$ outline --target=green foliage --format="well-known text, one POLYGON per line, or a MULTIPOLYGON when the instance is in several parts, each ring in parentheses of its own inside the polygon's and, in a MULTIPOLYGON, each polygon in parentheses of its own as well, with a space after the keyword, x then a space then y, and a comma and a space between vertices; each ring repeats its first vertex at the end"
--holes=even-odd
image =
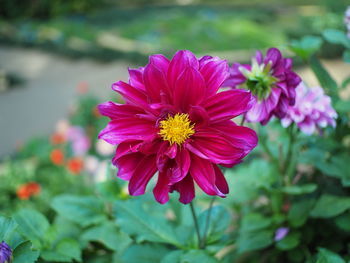
POLYGON ((319 50, 322 44, 322 40, 320 37, 312 36, 306 36, 299 40, 295 40, 291 42, 291 44, 290 49, 298 56, 305 60, 307 60, 314 54, 319 50))
POLYGON ((95 197, 88 196, 84 197, 75 196, 67 195, 56 196, 52 202, 52 206, 58 214, 84 227, 94 224, 100 223, 106 220, 106 216, 104 213, 104 205, 102 201, 95 197))
POLYGON ((319 252, 317 256, 317 260, 316 263, 345 263, 345 259, 344 261, 340 256, 333 252, 323 248, 319 248, 319 252))

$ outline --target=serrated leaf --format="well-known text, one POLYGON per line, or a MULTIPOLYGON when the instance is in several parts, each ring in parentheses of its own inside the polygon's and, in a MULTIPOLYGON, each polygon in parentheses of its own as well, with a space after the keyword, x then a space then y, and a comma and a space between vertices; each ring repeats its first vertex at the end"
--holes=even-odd
POLYGON ((164 256, 165 257, 170 251, 170 250, 164 246, 160 245, 152 244, 144 244, 140 245, 133 245, 129 247, 121 257, 122 261, 122 262, 129 263, 151 263, 160 262, 164 256))
POLYGON ((121 252, 125 250, 131 243, 132 241, 128 235, 118 230, 115 224, 109 222, 99 226, 97 226, 89 229, 85 232, 83 234, 81 238, 84 240, 89 241, 96 241, 101 243, 107 247, 108 248, 115 251, 121 252))
POLYGON ((32 245, 30 241, 26 241, 18 246, 13 252, 13 259, 12 263, 31 263, 36 262, 38 258, 40 253, 38 250, 34 250, 32 249, 32 245))
POLYGON ((320 197, 315 206, 311 212, 311 216, 315 217, 324 218, 328 218, 336 216, 344 212, 349 209, 350 209, 350 198, 346 197, 334 196, 326 194, 325 194, 320 197))
POLYGON ((317 259, 316 263, 345 263, 345 260, 344 260, 337 254, 331 251, 324 248, 319 248, 318 251, 319 251, 317 255, 317 259))
POLYGON ((48 221, 44 215, 37 211, 29 209, 23 209, 14 214, 13 218, 17 222, 20 233, 31 241, 36 248, 41 248, 44 241, 44 237, 46 233, 50 226, 48 221))
POLYGON ((95 224, 101 223, 107 219, 104 209, 104 205, 102 201, 94 197, 88 196, 61 195, 55 198, 52 202, 52 208, 60 215, 84 227, 95 224))
POLYGON ((164 218, 157 217, 153 217, 149 214, 144 211, 140 204, 137 200, 130 200, 126 201, 119 201, 115 202, 114 210, 118 225, 120 225, 121 229, 130 235, 134 235, 138 236, 139 240, 146 240, 156 242, 172 244, 178 247, 182 247, 180 243, 176 236, 174 229, 164 218))
POLYGON ((310 61, 310 66, 312 70, 317 78, 319 82, 322 87, 326 92, 328 94, 332 97, 333 100, 338 100, 339 97, 338 92, 338 86, 336 82, 331 76, 328 72, 323 66, 316 56, 311 56, 310 61))

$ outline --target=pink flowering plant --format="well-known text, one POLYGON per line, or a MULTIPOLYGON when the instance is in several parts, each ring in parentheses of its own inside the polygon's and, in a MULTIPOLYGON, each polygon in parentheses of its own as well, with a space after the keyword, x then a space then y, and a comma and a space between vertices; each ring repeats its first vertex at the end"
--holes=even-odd
MULTIPOLYGON (((59 122, 51 137, 28 142, 18 153, 17 158, 1 164, 0 207, 3 212, 0 216, 0 263, 40 262, 163 263, 300 262, 349 262, 350 218, 350 124, 350 103, 347 89, 349 77, 340 82, 331 76, 320 57, 322 48, 336 44, 342 46, 344 62, 348 62, 350 42, 347 36, 348 14, 347 10, 343 30, 328 29, 320 36, 306 36, 283 47, 274 47, 253 51, 246 61, 235 61, 236 57, 197 56, 189 50, 180 50, 169 56, 159 54, 151 55, 143 67, 129 68, 126 82, 116 79, 112 85, 113 97, 106 102, 86 94, 80 96, 78 104, 71 110, 69 120, 59 122), (319 84, 310 84, 298 66, 309 67, 319 84), (22 186, 27 184, 38 187, 34 195, 22 186)), ((79 88, 86 92, 87 84, 79 88)))

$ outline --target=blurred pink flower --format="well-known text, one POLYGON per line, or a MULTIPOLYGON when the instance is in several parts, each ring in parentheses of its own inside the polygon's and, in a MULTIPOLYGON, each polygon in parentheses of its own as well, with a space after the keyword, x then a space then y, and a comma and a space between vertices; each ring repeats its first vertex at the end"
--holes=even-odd
POLYGON ((283 127, 287 127, 294 122, 304 134, 310 135, 316 131, 317 128, 319 130, 328 126, 336 127, 335 119, 337 118, 337 114, 331 105, 331 98, 324 94, 324 90, 320 87, 308 88, 303 82, 296 88, 296 102, 294 106, 290 106, 288 110, 287 114, 281 121, 283 127))
POLYGON ((347 36, 350 40, 350 6, 348 6, 345 13, 344 20, 345 25, 347 29, 347 36))
POLYGON ((292 59, 283 57, 280 51, 276 48, 270 48, 265 56, 259 51, 256 52, 256 56, 252 58, 252 64, 244 64, 234 63, 230 69, 230 76, 222 86, 230 87, 236 89, 244 88, 250 90, 254 100, 253 105, 249 111, 245 115, 247 121, 252 122, 259 122, 264 125, 268 123, 272 116, 280 118, 284 117, 289 106, 294 105, 295 101, 295 89, 302 79, 292 70, 292 59))
POLYGON ((68 131, 67 134, 68 141, 70 141, 72 145, 72 148, 74 156, 81 156, 86 154, 89 149, 91 145, 90 139, 89 138, 86 134, 83 128, 78 126, 71 126, 68 131))
POLYGON ((289 232, 289 228, 285 227, 281 227, 276 230, 274 239, 275 241, 279 241, 285 238, 285 237, 289 232))

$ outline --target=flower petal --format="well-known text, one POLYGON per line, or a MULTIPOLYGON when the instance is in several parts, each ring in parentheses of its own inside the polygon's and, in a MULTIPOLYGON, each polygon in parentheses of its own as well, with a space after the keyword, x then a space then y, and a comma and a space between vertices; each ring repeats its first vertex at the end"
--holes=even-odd
POLYGON ((228 138, 220 134, 214 129, 209 128, 205 129, 202 129, 198 131, 193 135, 194 139, 187 144, 186 148, 193 153, 201 158, 209 160, 214 163, 219 164, 231 164, 233 161, 242 159, 243 153, 244 155, 244 150, 233 146, 228 138))
POLYGON ((216 185, 215 172, 212 165, 209 161, 196 156, 196 155, 192 154, 191 157, 191 162, 190 173, 193 179, 204 192, 209 195, 217 195, 222 197, 226 196, 218 189, 216 185))
POLYGON ((182 180, 188 173, 190 167, 191 161, 189 151, 184 148, 180 148, 175 158, 176 164, 175 166, 172 170, 172 174, 170 176, 170 184, 173 184, 178 182, 182 180))
POLYGON ((151 156, 146 156, 141 160, 133 173, 128 186, 130 195, 131 195, 135 196, 144 194, 147 185, 150 180, 156 172, 157 170, 156 164, 155 155, 149 155, 151 156))
POLYGON ((109 117, 111 119, 121 118, 126 117, 131 117, 137 114, 141 114, 145 113, 142 109, 136 106, 124 104, 119 104, 109 101, 98 105, 98 109, 101 115, 109 117))
POLYGON ((168 71, 167 74, 167 78, 169 82, 170 87, 173 89, 177 80, 180 76, 184 70, 185 68, 190 67, 197 69, 199 68, 199 63, 197 59, 193 53, 187 50, 179 50, 174 56, 169 65, 168 71))
POLYGON ((179 77, 175 84, 174 97, 173 102, 174 100, 174 105, 186 113, 190 107, 190 106, 194 106, 199 104, 203 100, 205 93, 205 83, 203 78, 199 72, 195 68, 191 67, 187 67, 179 77))
POLYGON ((137 89, 141 90, 145 90, 144 84, 143 81, 143 77, 144 67, 141 67, 137 69, 128 69, 129 75, 129 84, 137 89))
POLYGON ((184 179, 174 185, 173 185, 172 189, 178 191, 180 195, 179 201, 184 204, 187 204, 191 202, 195 196, 195 189, 193 180, 191 176, 189 175, 187 175, 184 179))
POLYGON ((229 192, 229 187, 225 178, 222 172, 218 166, 217 165, 213 165, 213 166, 215 173, 215 183, 219 190, 224 194, 228 194, 229 192))
POLYGON ((102 139, 111 144, 118 144, 124 141, 129 140, 151 140, 157 136, 157 130, 155 126, 154 128, 154 123, 148 120, 136 118, 122 118, 110 121, 106 127, 99 134, 98 138, 102 139))
POLYGON ((122 179, 125 180, 130 180, 131 177, 133 173, 137 166, 144 157, 144 155, 140 153, 132 153, 123 156, 119 158, 113 157, 112 162, 113 164, 118 167, 118 169, 117 176, 122 179))
POLYGON ((235 117, 248 111, 252 106, 252 102, 253 102, 251 94, 249 91, 237 89, 233 89, 235 90, 231 90, 220 92, 211 97, 207 99, 204 105, 203 105, 208 113, 211 122, 213 123, 231 119, 235 117))
POLYGON ((164 171, 166 172, 159 172, 158 177, 157 183, 153 190, 153 193, 155 198, 159 203, 164 204, 168 202, 169 200, 169 193, 170 189, 169 185, 168 174, 167 176, 168 171, 164 171))
POLYGON ((144 91, 136 89, 136 88, 122 81, 118 81, 112 85, 112 89, 117 92, 124 98, 126 102, 146 108, 148 108, 147 97, 144 91))
POLYGON ((222 60, 217 57, 207 57, 207 59, 201 59, 200 62, 200 72, 204 78, 206 83, 206 88, 207 88, 206 92, 207 96, 210 96, 216 93, 223 83, 227 78, 229 75, 229 69, 228 64, 226 60, 222 60))

